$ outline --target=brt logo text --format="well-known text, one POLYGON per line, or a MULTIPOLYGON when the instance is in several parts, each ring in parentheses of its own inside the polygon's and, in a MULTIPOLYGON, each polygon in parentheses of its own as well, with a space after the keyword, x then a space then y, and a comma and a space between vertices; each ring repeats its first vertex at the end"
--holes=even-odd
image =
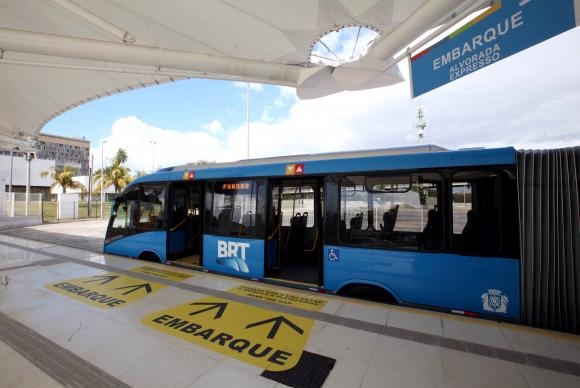
POLYGON ((250 249, 250 243, 218 240, 217 243, 217 264, 225 265, 239 272, 248 273, 249 269, 246 263, 246 249, 250 249))
POLYGON ((239 258, 246 261, 246 248, 250 248, 250 244, 241 242, 227 241, 218 240, 218 249, 217 258, 239 258))

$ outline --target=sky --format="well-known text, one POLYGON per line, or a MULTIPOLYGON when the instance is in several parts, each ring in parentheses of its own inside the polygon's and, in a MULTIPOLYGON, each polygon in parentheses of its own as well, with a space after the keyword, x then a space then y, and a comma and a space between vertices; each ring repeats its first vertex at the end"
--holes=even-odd
MULTIPOLYGON (((545 149, 580 145, 580 26, 569 31, 411 100, 407 62, 403 61, 398 65, 406 81, 394 86, 354 92, 344 92, 313 100, 298 100, 293 88, 250 83, 249 100, 249 158, 285 155, 385 148, 417 144, 417 108, 423 109, 426 124, 424 143, 435 144, 449 149, 512 146, 518 149, 545 149)), ((47 124, 41 132, 73 137, 84 137, 90 140, 95 169, 100 168, 102 154, 106 165, 120 147, 128 152, 128 165, 132 171, 146 171, 201 160, 223 162, 248 158, 248 122, 246 116, 246 83, 201 79, 192 79, 126 92, 94 101, 64 113, 47 124)))

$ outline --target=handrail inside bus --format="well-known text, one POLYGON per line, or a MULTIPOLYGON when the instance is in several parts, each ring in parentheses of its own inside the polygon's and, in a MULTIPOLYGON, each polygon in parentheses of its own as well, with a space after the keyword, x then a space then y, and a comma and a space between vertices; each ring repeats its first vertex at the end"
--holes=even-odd
POLYGON ((184 219, 181 221, 176 225, 172 228, 171 227, 170 232, 173 232, 174 231, 181 226, 186 222, 186 219, 184 219))

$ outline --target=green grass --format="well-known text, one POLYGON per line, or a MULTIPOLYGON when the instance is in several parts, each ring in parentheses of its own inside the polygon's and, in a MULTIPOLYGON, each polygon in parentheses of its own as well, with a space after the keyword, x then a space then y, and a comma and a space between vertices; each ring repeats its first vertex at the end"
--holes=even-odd
MULTIPOLYGON (((79 219, 100 218, 100 203, 91 203, 91 208, 89 213, 88 202, 84 201, 79 203, 78 210, 78 214, 75 215, 75 219, 79 219)), ((56 222, 61 221, 58 219, 57 208, 57 201, 47 201, 43 203, 43 208, 42 212, 43 218, 43 222, 56 222)), ((108 218, 110 213, 111 203, 105 201, 103 215, 104 213, 104 218, 108 218)))

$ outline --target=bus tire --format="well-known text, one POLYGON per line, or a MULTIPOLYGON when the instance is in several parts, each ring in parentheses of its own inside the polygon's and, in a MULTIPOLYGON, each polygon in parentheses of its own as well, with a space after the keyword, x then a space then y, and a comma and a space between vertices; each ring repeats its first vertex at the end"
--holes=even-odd
POLYGON ((397 304, 397 300, 396 300, 391 293, 380 287, 372 285, 362 284, 355 284, 347 287, 342 291, 339 294, 349 297, 383 303, 392 304, 397 304))
POLYGON ((152 252, 148 251, 141 253, 138 259, 150 262, 160 263, 161 262, 159 256, 156 254, 152 252))

